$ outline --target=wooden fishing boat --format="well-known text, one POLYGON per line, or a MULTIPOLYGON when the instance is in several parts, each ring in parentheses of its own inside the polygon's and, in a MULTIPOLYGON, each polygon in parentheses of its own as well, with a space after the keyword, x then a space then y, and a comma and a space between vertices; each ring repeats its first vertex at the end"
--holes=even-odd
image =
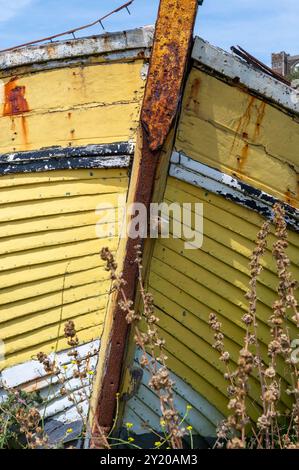
MULTIPOLYGON (((80 341, 79 351, 96 373, 92 400, 80 399, 84 414, 91 410, 101 428, 111 429, 116 409, 116 394, 120 392, 117 421, 120 434, 130 422, 142 446, 152 443, 152 431, 160 427, 159 399, 148 386, 148 375, 139 365, 140 354, 115 296, 109 297, 111 282, 99 255, 101 248, 107 245, 114 254, 127 279, 126 292, 128 298, 135 298, 137 282, 133 260, 136 241, 115 235, 113 214, 121 195, 131 202, 202 203, 204 216, 202 248, 186 249, 184 237, 147 239, 144 244, 144 267, 148 288, 153 294, 160 329, 165 340, 169 367, 174 380, 176 405, 183 417, 189 405, 192 409, 184 421, 191 426, 200 446, 209 446, 215 437, 217 425, 227 413, 227 387, 208 323, 210 311, 217 312, 235 364, 245 332, 241 317, 248 307, 245 297, 249 281, 249 260, 259 228, 265 219, 272 219, 275 202, 283 203, 289 228, 289 255, 293 274, 298 280, 299 210, 298 172, 299 124, 299 103, 290 86, 263 70, 198 38, 192 39, 198 1, 180 1, 170 10, 170 0, 162 0, 156 27, 27 47, 0 54, 0 87, 3 105, 0 120, 0 210, 1 244, 0 336, 5 352, 1 365, 2 396, 6 387, 20 387, 29 391, 36 390, 49 401, 44 407, 46 417, 64 423, 81 420, 76 406, 60 394, 54 376, 50 381, 36 357, 38 352, 52 353, 67 371, 72 369, 63 326, 67 320, 74 320, 80 341), (95 228, 104 217, 105 235, 100 239, 95 228)), ((276 290, 275 264, 268 249, 258 287, 262 353, 265 358, 269 334, 268 321, 276 290)), ((260 412, 257 379, 253 376, 250 383, 251 416, 254 420, 260 412)), ((83 391, 87 383, 72 379, 70 374, 67 379, 72 390, 83 391)), ((289 396, 282 394, 282 408, 289 407, 289 396)), ((286 380, 282 366, 279 370, 282 382, 286 380)))
MULTIPOLYGON (((97 206, 105 202, 115 207, 119 195, 126 195, 129 182, 128 173, 133 153, 139 114, 144 91, 147 67, 153 32, 153 28, 142 28, 136 30, 31 47, 1 54, 1 112, 0 125, 1 145, 0 177, 1 193, 1 339, 4 343, 4 359, 1 363, 1 379, 6 387, 22 386, 27 390, 40 390, 45 397, 48 392, 48 381, 44 378, 43 366, 34 360, 38 352, 56 352, 63 365, 71 361, 63 351, 67 348, 63 325, 69 318, 75 320, 83 355, 93 350, 91 361, 94 366, 97 359, 98 341, 101 336, 107 306, 110 281, 98 254, 103 245, 116 252, 119 240, 114 236, 98 239, 95 228, 100 216, 96 212, 97 206)), ((55 386, 45 415, 64 420, 72 417, 75 410, 69 400, 58 395, 55 386)), ((113 223, 107 211, 106 224, 113 223)))

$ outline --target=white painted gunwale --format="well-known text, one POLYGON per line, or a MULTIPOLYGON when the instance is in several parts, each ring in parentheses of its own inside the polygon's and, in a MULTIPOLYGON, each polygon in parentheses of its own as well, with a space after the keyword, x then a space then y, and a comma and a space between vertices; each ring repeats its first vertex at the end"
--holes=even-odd
MULTIPOLYGON (((79 413, 77 407, 70 401, 68 396, 62 396, 60 392, 61 386, 56 375, 48 375, 45 371, 43 365, 36 360, 33 360, 4 369, 0 374, 0 403, 6 399, 7 395, 6 389, 11 389, 15 388, 37 390, 45 401, 40 407, 39 411, 44 418, 54 419, 63 423, 70 423, 87 416, 89 408, 89 402, 88 398, 91 392, 90 379, 73 378, 73 372, 77 366, 71 364, 72 358, 68 354, 70 349, 56 353, 49 354, 50 359, 55 361, 61 367, 66 366, 64 387, 73 395, 83 411, 79 413)), ((89 369, 95 372, 98 359, 98 353, 100 345, 100 340, 94 340, 94 341, 84 344, 76 348, 82 361, 82 369, 84 366, 88 357, 89 369)))
MULTIPOLYGON (((4 369, 0 374, 0 390, 2 385, 8 388, 14 388, 47 377, 47 375, 42 364, 40 364, 36 359, 4 369)), ((66 350, 59 352, 55 355, 54 353, 49 354, 49 358, 56 361, 56 362, 60 367, 71 363, 71 359, 68 354, 69 350, 66 350)), ((94 341, 80 346, 76 349, 83 360, 90 351, 94 350, 98 351, 100 343, 98 339, 94 341)))
POLYGON ((126 59, 126 51, 128 54, 128 58, 132 59, 132 50, 146 49, 151 48, 153 40, 154 30, 154 26, 147 26, 126 31, 109 33, 93 36, 69 40, 60 41, 38 45, 24 47, 4 52, 0 52, 0 70, 4 70, 12 68, 40 63, 51 62, 66 60, 93 55, 102 55, 114 53, 121 54, 122 59, 126 59))
POLYGON ((192 54, 192 58, 197 61, 199 66, 203 66, 222 75, 238 86, 244 86, 249 90, 263 97, 281 107, 293 113, 299 114, 299 99, 295 98, 294 89, 249 64, 238 57, 208 43, 201 38, 196 37, 192 54))

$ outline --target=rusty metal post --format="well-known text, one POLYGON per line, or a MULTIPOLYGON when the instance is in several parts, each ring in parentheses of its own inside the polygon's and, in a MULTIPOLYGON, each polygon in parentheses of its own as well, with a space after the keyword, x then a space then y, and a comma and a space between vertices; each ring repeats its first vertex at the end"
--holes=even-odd
MULTIPOLYGON (((133 191, 131 201, 142 203, 148 208, 151 202, 158 165, 163 155, 161 150, 175 120, 178 110, 193 38, 193 31, 198 5, 198 0, 161 0, 159 10, 148 76, 142 108, 140 125, 136 152, 141 151, 140 159, 135 158, 134 165, 138 165, 134 187, 130 186, 130 191, 133 191)), ((105 359, 104 371, 96 412, 95 423, 102 428, 107 430, 112 426, 116 402, 116 395, 119 389, 129 330, 124 313, 119 307, 117 298, 112 309, 113 322, 105 359)), ((134 262, 136 255, 135 247, 137 243, 143 246, 142 240, 127 239, 123 273, 126 283, 125 292, 127 299, 134 299, 135 295, 137 276, 137 267, 134 262)), ((101 439, 95 425, 93 436, 101 439)))

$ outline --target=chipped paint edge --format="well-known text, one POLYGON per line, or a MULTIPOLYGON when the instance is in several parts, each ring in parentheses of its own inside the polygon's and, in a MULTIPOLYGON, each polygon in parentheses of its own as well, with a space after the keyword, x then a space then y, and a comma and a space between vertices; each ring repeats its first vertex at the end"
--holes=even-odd
MULTIPOLYGON (((154 30, 154 26, 145 26, 145 27, 124 31, 116 32, 70 40, 59 41, 36 46, 31 46, 0 53, 0 71, 12 68, 44 62, 58 61, 93 55, 103 55, 109 53, 128 51, 129 58, 132 58, 131 50, 146 49, 152 46, 154 30)), ((122 60, 127 56, 122 54, 122 60)))
POLYGON ((237 86, 244 86, 253 92, 261 96, 293 113, 299 114, 299 101, 292 88, 261 71, 237 57, 223 50, 212 45, 200 38, 196 37, 192 54, 192 58, 196 60, 200 66, 207 67, 227 78, 237 86))
MULTIPOLYGON (((31 73, 34 72, 49 71, 47 70, 75 67, 79 65, 82 66, 87 66, 104 63, 121 62, 131 62, 140 59, 148 62, 151 54, 151 48, 137 48, 137 49, 109 52, 100 54, 100 60, 96 61, 94 59, 94 55, 76 57, 74 58, 67 58, 63 60, 53 60, 46 62, 40 62, 29 64, 24 64, 19 67, 23 66, 22 73, 24 72, 24 68, 28 67, 31 73)), ((11 67, 7 69, 0 70, 1 78, 10 77, 12 73, 12 70, 16 67, 11 67)))
MULTIPOLYGON (((193 434, 198 435, 204 438, 206 437, 215 438, 217 425, 225 418, 208 400, 197 392, 187 383, 181 378, 171 371, 170 377, 174 383, 174 398, 176 407, 181 417, 185 415, 187 407, 191 405, 192 409, 188 414, 184 422, 184 427, 191 425, 193 428, 193 434)), ((143 353, 139 350, 136 350, 134 362, 134 368, 138 368, 143 373, 138 388, 133 396, 126 402, 126 406, 122 422, 124 423, 129 422, 133 423, 133 430, 137 435, 141 435, 145 433, 146 429, 143 424, 147 421, 148 429, 152 429, 158 433, 161 428, 160 424, 161 415, 159 398, 154 391, 149 390, 148 384, 150 377, 148 372, 140 367, 139 361, 143 353), (138 412, 142 406, 144 421, 138 412)), ((152 357, 148 354, 146 354, 149 360, 152 357)))
MULTIPOLYGON (((88 379, 73 378, 73 369, 77 367, 71 364, 72 358, 68 355, 70 348, 57 353, 53 353, 49 354, 50 359, 55 361, 60 367, 67 366, 64 385, 80 402, 83 411, 80 416, 76 408, 67 396, 60 395, 60 387, 57 376, 49 376, 45 371, 42 365, 37 360, 33 360, 4 369, 0 374, 0 403, 6 399, 6 393, 5 389, 13 388, 17 388, 29 391, 35 391, 40 393, 41 397, 47 400, 46 403, 41 405, 40 410, 41 415, 47 419, 54 419, 61 422, 71 422, 87 416, 89 408, 89 402, 87 398, 82 401, 80 393, 83 389, 88 392, 85 396, 89 396, 91 391, 88 379)), ((100 346, 100 340, 98 339, 81 345, 76 349, 84 363, 88 356, 89 365, 90 369, 95 371, 98 358, 98 353, 100 346)))
POLYGON ((273 220, 273 205, 278 202, 283 205, 286 213, 286 220, 290 228, 299 233, 299 210, 260 190, 251 186, 216 169, 210 167, 192 159, 182 152, 174 151, 171 158, 171 163, 169 171, 169 175, 194 186, 202 188, 215 194, 220 195, 231 201, 243 206, 258 213, 269 220, 273 220))
POLYGON ((4 154, 0 155, 0 175, 4 175, 14 173, 37 172, 70 169, 115 168, 125 168, 129 167, 131 158, 134 152, 134 144, 130 142, 122 142, 118 143, 95 145, 90 145, 78 147, 68 147, 64 148, 56 147, 32 151, 4 154))

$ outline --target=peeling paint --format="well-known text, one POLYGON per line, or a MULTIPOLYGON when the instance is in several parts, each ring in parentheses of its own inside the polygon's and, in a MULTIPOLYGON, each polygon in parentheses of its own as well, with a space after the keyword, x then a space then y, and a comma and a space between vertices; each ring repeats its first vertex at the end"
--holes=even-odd
POLYGON ((0 53, 0 70, 28 65, 48 62, 57 61, 78 58, 83 56, 96 55, 101 55, 114 52, 119 53, 123 51, 129 54, 131 50, 151 47, 154 29, 151 25, 145 27, 121 32, 107 33, 90 37, 71 40, 58 41, 52 44, 47 44, 36 46, 30 46, 12 51, 0 53))
POLYGON ((0 155, 0 174, 36 172, 49 171, 65 169, 100 168, 125 168, 129 166, 131 157, 134 150, 134 144, 126 142, 97 145, 91 145, 83 147, 70 147, 62 148, 56 147, 34 151, 4 154, 0 155))
MULTIPOLYGON (((46 402, 40 406, 40 411, 45 418, 54 418, 63 422, 70 422, 75 420, 74 409, 73 403, 67 397, 63 397, 60 393, 61 386, 57 375, 50 376, 45 371, 43 365, 36 360, 32 360, 21 364, 4 369, 0 374, 0 403, 6 399, 6 393, 2 387, 11 388, 17 387, 29 393, 38 391, 40 395, 46 402)), ((69 355, 69 350, 58 352, 58 354, 49 354, 50 360, 55 360, 59 367, 65 367, 65 385, 68 390, 76 395, 84 389, 89 394, 90 392, 89 379, 73 379, 73 371, 77 366, 71 365, 71 359, 69 355)), ((99 339, 89 343, 81 345, 77 348, 79 356, 82 360, 82 367, 88 363, 89 370, 95 370, 97 359, 97 355, 100 345, 99 339)), ((80 404, 84 409, 83 416, 87 416, 88 408, 88 402, 86 394, 83 399, 78 395, 80 404)))
POLYGON ((197 61, 199 66, 203 66, 208 72, 213 71, 219 74, 219 78, 223 77, 231 81, 234 86, 244 87, 271 102, 279 107, 283 107, 286 111, 299 114, 299 103, 294 102, 293 97, 293 89, 289 86, 281 82, 250 65, 243 60, 225 51, 210 44, 202 39, 197 37, 195 41, 192 57, 197 61))
POLYGON ((258 213, 268 219, 273 220, 273 206, 278 202, 282 203, 286 212, 286 220, 290 228, 295 231, 299 232, 299 210, 284 202, 279 200, 268 194, 228 175, 192 159, 181 152, 174 152, 171 161, 169 175, 192 185, 200 187, 223 197, 258 213))
POLYGON ((146 81, 148 75, 149 65, 148 63, 145 63, 142 68, 140 73, 142 80, 146 81))
POLYGON ((190 72, 185 91, 176 141, 176 148, 202 163, 231 175, 284 201, 287 190, 293 195, 291 203, 298 208, 297 191, 298 155, 299 137, 297 120, 282 110, 270 105, 264 98, 260 99, 244 90, 233 86, 206 71, 199 70, 196 63, 190 72), (198 96, 200 107, 198 115, 194 111, 193 106, 187 111, 186 106, 189 100, 192 85, 195 79, 199 79, 201 83, 198 96))

